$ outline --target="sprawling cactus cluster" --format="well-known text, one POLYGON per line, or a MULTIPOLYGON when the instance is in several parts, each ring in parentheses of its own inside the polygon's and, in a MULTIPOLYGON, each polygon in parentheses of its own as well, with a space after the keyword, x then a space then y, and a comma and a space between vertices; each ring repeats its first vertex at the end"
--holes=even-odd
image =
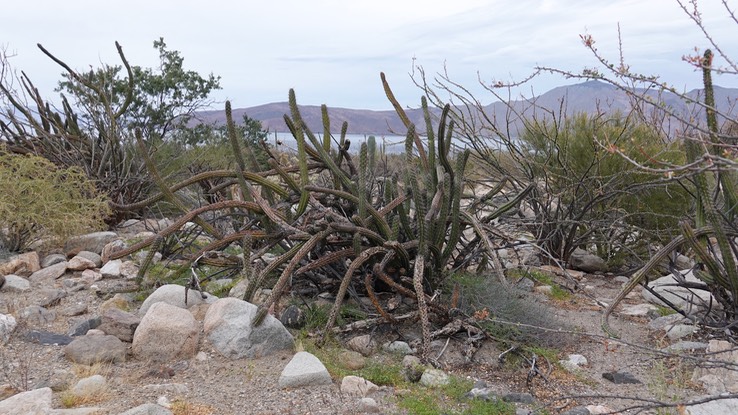
MULTIPOLYGON (((141 155, 160 190, 159 194, 139 203, 117 207, 121 209, 137 209, 164 199, 179 210, 182 217, 155 237, 113 254, 113 258, 123 256, 157 242, 180 229, 188 222, 194 222, 213 239, 212 243, 193 255, 192 260, 207 258, 209 252, 218 251, 231 244, 242 244, 243 258, 239 265, 247 282, 244 299, 252 300, 259 289, 276 277, 269 297, 260 306, 254 322, 258 324, 286 291, 300 279, 327 276, 339 285, 325 332, 334 327, 343 299, 351 286, 365 291, 379 314, 389 322, 394 319, 378 299, 373 289, 379 280, 391 290, 416 301, 426 348, 430 339, 429 307, 442 319, 448 318, 448 305, 433 294, 452 270, 495 258, 485 227, 504 210, 513 206, 517 199, 501 207, 493 207, 485 203, 462 204, 469 151, 452 151, 454 124, 448 117, 449 107, 444 108, 435 126, 426 99, 421 100, 425 116, 424 143, 414 125, 408 123, 402 172, 391 173, 379 166, 378 160, 382 152, 373 138, 361 144, 358 155, 349 152, 345 122, 338 138, 333 140, 327 108, 322 107, 324 132, 322 139, 309 129, 301 116, 294 92, 289 92, 290 113, 283 118, 297 142, 297 154, 291 163, 273 155, 269 161, 270 171, 255 171, 242 156, 243 151, 234 131, 230 103, 226 103, 226 117, 236 168, 231 171, 208 171, 173 185, 165 183, 148 157, 143 140, 138 137, 141 155), (239 187, 244 200, 232 199, 206 204, 194 209, 188 208, 179 192, 196 183, 214 177, 229 177, 227 184, 239 187), (238 225, 233 232, 224 233, 206 220, 204 213, 216 211, 233 218, 238 225), (268 264, 260 259, 267 252, 278 253, 268 264)), ((388 98, 395 99, 385 81, 388 98)), ((396 105, 402 119, 402 110, 396 105)))

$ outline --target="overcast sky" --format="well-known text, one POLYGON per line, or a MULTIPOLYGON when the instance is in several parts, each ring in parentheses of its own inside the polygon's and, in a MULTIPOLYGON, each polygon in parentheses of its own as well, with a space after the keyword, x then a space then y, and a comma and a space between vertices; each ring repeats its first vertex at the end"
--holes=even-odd
MULTIPOLYGON (((62 70, 42 54, 35 46, 38 42, 74 68, 84 70, 103 62, 118 64, 114 41, 119 41, 132 65, 156 66, 158 56, 151 43, 162 36, 170 49, 182 51, 187 69, 220 75, 223 89, 213 96, 218 100, 230 99, 236 108, 286 100, 289 88, 295 88, 299 103, 353 108, 390 109, 380 84, 379 73, 384 70, 402 105, 417 107, 421 93, 409 78, 414 64, 423 66, 430 75, 446 67, 453 79, 477 91, 477 73, 486 81, 523 79, 537 64, 573 70, 596 65, 593 56, 581 45, 580 34, 588 33, 595 38, 600 52, 617 61, 617 23, 621 27, 625 58, 634 70, 659 75, 679 88, 698 88, 701 76, 680 59, 684 55, 707 46, 704 37, 674 0, 420 0, 322 0, 228 1, 150 0, 104 1, 98 0, 26 1, 3 0, 0 44, 16 55, 10 61, 15 68, 24 70, 41 90, 51 94, 62 70)), ((727 52, 738 58, 738 26, 728 18, 720 0, 699 0, 706 25, 727 52)), ((546 77, 534 81, 528 86, 538 94, 569 81, 556 77, 546 77)), ((716 82, 724 86, 738 87, 738 77, 720 76, 716 82)))

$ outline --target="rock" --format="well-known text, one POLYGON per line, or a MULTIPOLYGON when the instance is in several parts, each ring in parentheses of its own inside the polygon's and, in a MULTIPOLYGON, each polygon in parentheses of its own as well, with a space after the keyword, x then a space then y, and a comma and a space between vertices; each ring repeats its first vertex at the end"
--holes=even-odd
POLYGON ((360 413, 377 413, 381 412, 381 409, 376 401, 372 398, 364 397, 359 402, 358 409, 360 413))
POLYGON ((90 261, 94 264, 94 268, 99 268, 103 265, 101 257, 99 253, 97 253, 89 251, 81 251, 75 256, 84 258, 90 261))
POLYGON ((45 288, 37 291, 38 294, 41 298, 37 304, 40 306, 45 307, 55 306, 59 304, 61 299, 67 296, 67 294, 65 290, 53 288, 45 288))
POLYGON ((691 335, 697 332, 697 327, 692 325, 682 324, 676 324, 666 329, 666 335, 673 341, 678 340, 691 335))
POLYGON ((62 285, 67 293, 71 293, 85 290, 89 289, 93 282, 89 279, 83 278, 67 278, 62 281, 62 285))
POLYGON ((243 278, 236 283, 230 290, 228 294, 229 297, 239 298, 243 298, 246 292, 249 283, 249 279, 243 278))
POLYGON ((676 314, 665 315, 667 316, 658 317, 648 323, 648 328, 655 330, 664 330, 673 325, 681 322, 688 321, 681 314, 675 313, 676 314))
POLYGON ((164 384, 150 384, 143 386, 143 390, 152 394, 157 395, 168 395, 176 397, 180 397, 188 395, 190 391, 186 384, 178 383, 166 383, 164 384))
POLYGON ((64 254, 60 254, 58 253, 56 254, 52 254, 48 255, 42 260, 41 264, 41 268, 46 268, 51 266, 52 265, 57 264, 62 262, 66 262, 67 258, 64 254))
POLYGON ((105 232, 96 232, 71 238, 67 240, 64 246, 64 251, 68 258, 76 255, 82 251, 90 251, 101 255, 104 246, 116 239, 119 239, 118 235, 114 232, 107 231, 105 232))
POLYGON ((418 382, 421 378, 426 368, 418 357, 411 355, 407 355, 402 359, 403 373, 404 377, 410 382, 418 382))
POLYGON ((589 273, 606 272, 608 268, 606 262, 601 258, 582 249, 578 248, 571 253, 569 260, 569 265, 573 268, 589 273))
POLYGON ((118 415, 172 415, 172 412, 168 409, 156 404, 148 403, 149 404, 144 404, 128 410, 118 415))
POLYGON ((343 350, 338 356, 338 361, 339 365, 347 369, 352 370, 358 370, 364 368, 366 365, 366 360, 364 356, 357 352, 349 350, 343 350))
POLYGON ((56 318, 56 312, 45 308, 40 306, 29 306, 22 309, 18 312, 18 317, 22 320, 29 323, 37 325, 43 325, 52 323, 56 318))
POLYGON ((15 395, 20 392, 17 388, 7 383, 3 384, 0 384, 0 401, 1 401, 15 395))
POLYGON ((345 376, 342 380, 340 388, 341 393, 361 396, 365 397, 379 390, 379 387, 373 383, 361 377, 355 376, 345 376))
POLYGON ((109 308, 102 314, 102 322, 98 328, 109 335, 113 335, 125 342, 132 342, 134 334, 141 321, 141 319, 135 315, 115 308, 109 308))
POLYGON ((78 320, 72 324, 70 328, 67 333, 70 336, 81 336, 87 334, 89 330, 99 327, 102 322, 101 317, 98 316, 87 319, 78 320))
POLYGON ((330 385, 332 382, 330 375, 320 360, 312 354, 303 351, 296 353, 283 370, 278 381, 278 385, 282 388, 293 388, 324 385, 330 385))
POLYGON ((607 372, 602 374, 602 377, 616 384, 639 384, 642 383, 631 374, 626 372, 607 372))
POLYGON ((65 274, 67 267, 67 262, 63 261, 42 269, 33 273, 29 278, 32 283, 46 285, 53 283, 53 281, 65 274))
POLYGON ((79 271, 96 268, 95 263, 89 259, 79 255, 77 255, 68 261, 67 269, 74 271, 79 271))
POLYGON ((124 250, 128 248, 128 246, 122 239, 117 239, 111 242, 110 242, 104 246, 101 252, 101 260, 103 264, 107 263, 110 259, 110 256, 115 253, 124 250))
POLYGON ((101 362, 110 362, 115 363, 124 362, 126 358, 127 346, 115 336, 104 335, 100 336, 83 336, 75 338, 70 344, 64 347, 64 354, 70 361, 81 364, 90 365, 101 362))
POLYGON ((602 405, 590 405, 586 406, 586 408, 589 412, 592 415, 616 415, 619 414, 609 407, 602 405))
POLYGON ((694 266, 694 262, 688 257, 682 254, 678 254, 675 259, 674 263, 677 269, 690 269, 694 266))
POLYGON ((197 322, 187 310, 178 307, 164 302, 155 302, 149 309, 134 332, 132 352, 134 356, 140 360, 161 362, 177 359, 186 359, 195 355, 199 339, 199 330, 197 322))
POLYGON ((731 399, 720 399, 694 405, 685 406, 685 415, 707 415, 730 414, 738 414, 738 399, 733 398, 731 399))
POLYGON ((419 381, 421 385, 428 387, 437 387, 444 386, 449 384, 450 380, 449 376, 444 372, 440 370, 432 368, 428 368, 424 370, 424 371, 419 381))
POLYGON ((586 357, 576 354, 572 354, 568 356, 568 360, 560 360, 559 362, 561 366, 565 369, 570 372, 576 372, 581 368, 579 367, 588 364, 586 357))
POLYGON ((34 251, 13 256, 6 261, 1 263, 0 264, 0 276, 4 276, 10 274, 26 277, 30 276, 33 273, 41 269, 39 262, 39 255, 34 251))
POLYGON ((134 279, 138 277, 139 267, 132 261, 124 261, 121 266, 121 277, 128 279, 134 279))
POLYGON ((99 281, 103 279, 102 274, 97 271, 92 269, 87 269, 89 270, 84 270, 81 274, 81 278, 86 280, 90 282, 90 283, 99 281))
POLYGON ((305 323, 305 315, 303 311, 297 305, 291 305, 285 309, 280 318, 281 323, 286 327, 295 329, 299 329, 303 327, 305 323))
POLYGON ((71 393, 78 397, 86 399, 94 398, 107 390, 107 383, 105 378, 99 374, 81 379, 71 388, 71 393))
POLYGON ((69 336, 38 330, 32 330, 27 333, 25 337, 28 341, 44 345, 54 345, 65 346, 71 343, 74 339, 69 336))
MULTIPOLYGON (((738 373, 733 366, 720 364, 713 367, 699 367, 695 369, 692 377, 692 381, 702 383, 708 393, 714 395, 725 393, 733 394, 738 392, 738 373)), ((728 362, 733 365, 738 364, 738 351, 729 342, 720 340, 710 340, 706 353, 711 360, 728 362)))
POLYGON ((385 344, 383 347, 384 350, 388 352, 393 353, 404 355, 412 354, 413 350, 412 349, 407 342, 401 341, 393 341, 393 342, 385 344))
POLYGON ((551 295, 553 292, 553 287, 550 285, 542 285, 538 286, 535 286, 533 289, 534 292, 543 294, 547 295, 551 295))
POLYGON ((194 290, 188 290, 186 303, 185 300, 185 287, 173 284, 168 284, 160 287, 145 299, 138 312, 139 316, 144 316, 152 305, 158 302, 161 302, 184 309, 196 304, 200 304, 204 302, 212 303, 218 299, 208 293, 202 292, 206 296, 205 300, 201 297, 200 293, 194 290))
POLYGON ((52 413, 52 392, 51 388, 46 387, 17 394, 0 402, 0 414, 35 415, 43 415, 52 413))
POLYGON ((590 415, 590 411, 584 406, 578 406, 562 413, 560 414, 563 415, 590 415))
POLYGON ((644 303, 642 304, 624 306, 620 314, 625 315, 637 317, 645 317, 651 312, 658 309, 655 305, 649 304, 644 303))
POLYGON ((280 322, 271 315, 267 315, 258 327, 253 327, 251 322, 257 311, 257 306, 241 300, 228 297, 217 301, 210 306, 205 317, 203 324, 205 334, 210 342, 221 355, 232 358, 253 357, 266 356, 281 350, 291 350, 294 346, 294 340, 292 336, 280 322))
POLYGON ((102 274, 103 278, 121 278, 121 272, 122 260, 116 259, 117 260, 112 260, 108 262, 100 269, 100 273, 102 274))
POLYGON ((534 281, 528 278, 522 278, 515 283, 515 287, 523 291, 530 292, 534 289, 535 285, 534 281))
POLYGON ((116 293, 113 297, 109 299, 102 303, 99 307, 99 312, 103 314, 105 313, 105 311, 111 308, 116 308, 125 311, 129 311, 132 307, 133 301, 130 295, 122 293, 116 293))
MULTIPOLYGON (((666 299, 689 314, 700 311, 705 310, 709 307, 715 307, 718 303, 709 292, 702 290, 690 290, 676 286, 676 281, 670 273, 669 275, 659 278, 649 283, 649 286, 666 299)), ((658 305, 665 306, 667 305, 644 288, 641 293, 645 300, 658 305)), ((703 283, 693 274, 692 270, 685 270, 681 272, 687 282, 696 283, 703 283)))
POLYGON ((14 331, 17 326, 17 322, 15 318, 11 315, 0 314, 0 345, 5 345, 9 341, 10 337, 14 331))
POLYGON ((354 351, 358 352, 365 356, 369 356, 375 352, 377 345, 371 335, 361 335, 351 338, 346 344, 347 348, 354 351))
POLYGON ((27 291, 31 289, 31 283, 26 279, 17 275, 12 274, 1 277, 5 279, 5 283, 0 286, 0 292, 13 293, 21 293, 27 291))

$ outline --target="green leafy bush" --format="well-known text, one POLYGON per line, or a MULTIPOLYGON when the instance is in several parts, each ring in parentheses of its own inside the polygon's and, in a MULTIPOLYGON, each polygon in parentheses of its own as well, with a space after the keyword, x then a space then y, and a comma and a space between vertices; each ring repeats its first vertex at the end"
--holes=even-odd
POLYGON ((47 159, 38 156, 9 154, 4 148, 0 147, 0 234, 0 248, 11 251, 22 251, 30 244, 41 239, 58 239, 103 226, 103 218, 110 212, 105 197, 99 193, 83 171, 77 168, 60 169, 47 159))

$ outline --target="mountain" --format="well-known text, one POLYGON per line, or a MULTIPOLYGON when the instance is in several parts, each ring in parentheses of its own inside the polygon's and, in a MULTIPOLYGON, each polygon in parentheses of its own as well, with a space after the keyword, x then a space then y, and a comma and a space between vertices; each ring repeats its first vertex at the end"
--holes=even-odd
MULTIPOLYGON (((627 113, 632 107, 634 101, 633 96, 610 84, 597 81, 589 81, 577 84, 558 87, 531 99, 519 99, 508 103, 496 102, 483 107, 487 116, 500 122, 509 123, 513 132, 522 125, 520 118, 549 118, 551 113, 569 115, 582 112, 592 114, 600 112, 609 113, 618 112, 627 113)), ((339 133, 343 122, 348 122, 348 134, 404 135, 406 130, 399 118, 393 110, 379 111, 328 107, 332 133, 339 133)), ((288 132, 283 116, 290 113, 288 102, 278 102, 253 107, 233 109, 234 120, 240 120, 244 114, 261 121, 264 128, 274 132, 288 132)), ((636 89, 634 94, 656 101, 660 101, 675 114, 683 117, 691 115, 700 117, 700 105, 688 103, 675 94, 667 92, 663 93, 654 90, 636 89)), ((736 114, 735 105, 738 99, 738 88, 724 88, 715 86, 715 98, 718 111, 728 114, 736 114)), ((322 133, 323 129, 320 106, 300 105, 300 112, 311 131, 322 133)), ((196 113, 196 118, 202 122, 221 124, 225 123, 225 111, 201 111, 196 113)), ((417 125, 423 125, 423 115, 421 109, 406 109, 407 116, 417 125)), ((695 101, 701 101, 704 95, 702 90, 695 89, 686 93, 686 97, 695 101)), ((646 106, 646 112, 652 112, 654 107, 646 106)))

